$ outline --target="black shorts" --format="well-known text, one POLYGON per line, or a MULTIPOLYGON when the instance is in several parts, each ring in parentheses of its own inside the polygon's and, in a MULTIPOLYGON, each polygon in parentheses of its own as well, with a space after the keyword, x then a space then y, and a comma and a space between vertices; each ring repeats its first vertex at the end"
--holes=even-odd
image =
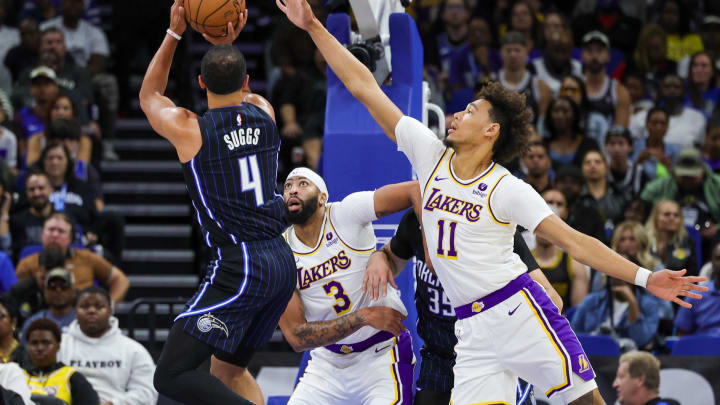
POLYGON ((210 262, 206 276, 195 295, 189 300, 183 311, 175 320, 187 333, 227 354, 234 354, 240 348, 252 351, 262 346, 270 339, 278 324, 279 319, 285 310, 296 286, 297 271, 292 251, 281 236, 272 240, 249 242, 216 250, 214 259, 210 262))

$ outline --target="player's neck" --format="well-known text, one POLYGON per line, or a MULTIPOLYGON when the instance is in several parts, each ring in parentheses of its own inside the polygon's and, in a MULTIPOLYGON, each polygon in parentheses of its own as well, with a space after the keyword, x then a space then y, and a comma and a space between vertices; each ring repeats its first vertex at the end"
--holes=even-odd
POLYGON ((485 171, 492 164, 492 144, 489 143, 473 147, 455 148, 455 154, 452 161, 452 167, 454 174, 462 180, 467 180, 472 179, 485 171))
POLYGON ((208 92, 207 94, 208 100, 208 108, 211 109, 226 107, 231 106, 237 106, 243 104, 244 96, 242 92, 236 92, 226 95, 219 95, 208 92))
POLYGON ((314 247, 316 244, 321 233, 324 220, 325 206, 318 208, 314 214, 303 224, 297 224, 293 225, 295 234, 303 244, 309 247, 314 247))

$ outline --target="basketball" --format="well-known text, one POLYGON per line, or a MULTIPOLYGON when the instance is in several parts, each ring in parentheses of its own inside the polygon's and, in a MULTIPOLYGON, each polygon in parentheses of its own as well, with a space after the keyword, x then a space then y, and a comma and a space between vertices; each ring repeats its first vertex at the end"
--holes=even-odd
POLYGON ((223 37, 227 35, 227 26, 228 22, 233 22, 233 26, 237 31, 238 25, 238 15, 245 10, 245 0, 185 0, 184 4, 186 21, 195 31, 215 37, 223 37))

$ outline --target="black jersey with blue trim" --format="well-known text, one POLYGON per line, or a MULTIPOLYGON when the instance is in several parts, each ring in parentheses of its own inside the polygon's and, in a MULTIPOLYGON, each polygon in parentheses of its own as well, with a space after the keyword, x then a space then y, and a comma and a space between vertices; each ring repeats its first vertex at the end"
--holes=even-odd
MULTIPOLYGON (((418 314, 417 327, 418 334, 424 341, 426 346, 450 355, 457 342, 454 331, 454 325, 456 318, 454 310, 439 281, 426 265, 421 229, 418 219, 413 210, 409 209, 404 215, 390 243, 390 248, 395 255, 404 260, 408 260, 415 256, 414 270, 416 282, 415 301, 418 314)), ((539 268, 535 260, 519 232, 515 233, 513 250, 527 266, 529 271, 539 268)))
POLYGON ((286 227, 283 197, 276 193, 276 184, 280 135, 274 121, 265 111, 250 103, 242 103, 241 105, 210 109, 198 119, 202 140, 202 147, 193 159, 181 165, 195 212, 195 216, 202 229, 204 241, 211 247, 223 247, 246 241, 268 240, 280 236, 286 227))

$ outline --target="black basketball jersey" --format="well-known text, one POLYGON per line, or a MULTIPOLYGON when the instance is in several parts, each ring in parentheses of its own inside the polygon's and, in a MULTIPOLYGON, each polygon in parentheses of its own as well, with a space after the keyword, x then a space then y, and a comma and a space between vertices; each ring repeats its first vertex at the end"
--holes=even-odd
POLYGON ((563 301, 563 308, 570 308, 571 304, 570 299, 572 291, 572 281, 574 269, 572 267, 572 261, 567 253, 558 249, 553 263, 549 265, 540 267, 543 272, 553 287, 559 294, 563 301))
POLYGON ((280 236, 286 227, 283 197, 275 192, 280 144, 279 132, 272 118, 260 108, 250 103, 240 105, 211 109, 198 119, 202 140, 202 147, 193 159, 182 165, 187 188, 207 245, 211 247, 223 247, 245 242, 271 239, 280 236))
MULTIPOLYGON (((391 240, 391 249, 394 254, 405 260, 415 257, 414 269, 416 281, 415 302, 418 314, 417 327, 418 334, 424 341, 426 347, 440 355, 453 356, 453 350, 457 341, 454 331, 454 326, 456 319, 454 308, 445 294, 442 286, 437 278, 426 265, 421 231, 418 219, 413 210, 409 209, 404 215, 395 234, 391 240)), ((538 266, 519 232, 515 232, 514 251, 531 270, 537 269, 538 266)))
POLYGON ((599 95, 593 96, 588 95, 588 101, 589 111, 598 112, 608 120, 608 122, 612 123, 614 118, 615 110, 617 103, 617 89, 618 83, 617 79, 606 76, 603 89, 599 95))

